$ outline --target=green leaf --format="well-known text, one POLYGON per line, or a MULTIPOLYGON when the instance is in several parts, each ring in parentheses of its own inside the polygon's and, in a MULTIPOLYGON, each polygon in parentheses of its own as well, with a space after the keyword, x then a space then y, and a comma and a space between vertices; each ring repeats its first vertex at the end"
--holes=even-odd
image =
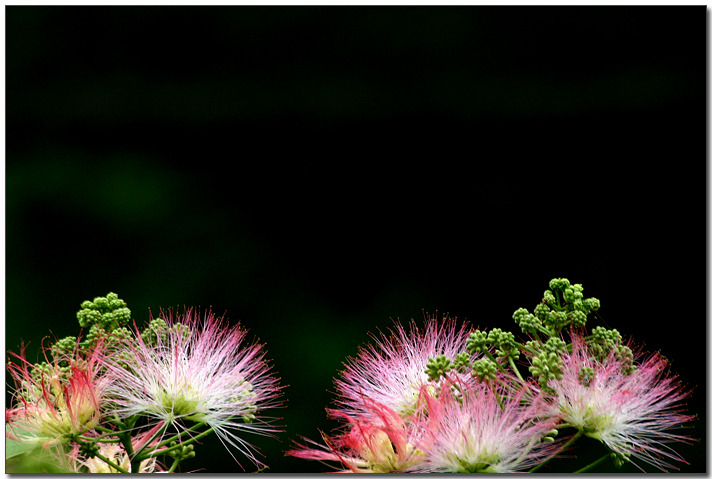
MULTIPOLYGON (((42 446, 38 445, 14 440, 6 436, 6 460, 11 458, 28 452, 42 446)), ((6 429, 10 426, 6 426, 6 429)))

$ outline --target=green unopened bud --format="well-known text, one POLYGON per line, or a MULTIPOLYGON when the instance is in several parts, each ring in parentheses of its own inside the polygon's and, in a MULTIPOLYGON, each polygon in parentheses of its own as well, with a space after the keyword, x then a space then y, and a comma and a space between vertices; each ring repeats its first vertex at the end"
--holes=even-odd
POLYGON ((85 328, 91 327, 92 325, 97 323, 102 317, 101 313, 95 309, 86 308, 81 310, 77 312, 77 319, 79 323, 80 327, 85 328))
POLYGON ((477 377, 482 381, 490 381, 495 379, 497 370, 498 369, 496 364, 488 358, 481 358, 473 363, 472 367, 473 371, 473 375, 477 377))
POLYGON ((555 278, 550 281, 549 285, 552 290, 564 290, 571 285, 568 279, 564 278, 555 278))
POLYGON ((97 307, 97 309, 103 313, 109 310, 109 300, 105 297, 97 297, 94 299, 94 303, 97 307))
POLYGON ((593 379, 595 374, 595 370, 591 367, 583 366, 580 371, 578 377, 579 383, 587 387, 589 387, 593 379))
POLYGON ((588 298, 584 300, 583 301, 584 306, 589 310, 587 311, 597 311, 600 307, 600 301, 596 298, 591 297, 593 298, 588 298))
POLYGON ((557 354, 563 353, 566 349, 566 343, 561 338, 555 337, 550 337, 543 346, 547 352, 551 352, 557 354))
POLYGON ((76 346, 77 338, 73 336, 68 336, 59 340, 53 345, 51 347, 52 354, 57 357, 63 354, 71 353, 76 346))
POLYGON ((557 303, 556 299, 552 291, 550 290, 546 290, 543 295, 542 303, 545 304, 549 305, 553 305, 557 303))
POLYGON ((566 312, 562 311, 552 311, 549 317, 549 323, 546 325, 556 330, 560 330, 571 323, 566 312))
POLYGON ((517 325, 519 325, 520 321, 524 318, 530 315, 529 311, 525 308, 519 308, 514 312, 512 317, 517 325))
POLYGON ((476 353, 483 352, 487 349, 487 333, 483 331, 477 330, 470 333, 469 337, 466 341, 466 348, 470 355, 475 355, 476 353))
POLYGON ((612 452, 611 455, 613 461, 616 468, 620 468, 628 462, 629 462, 630 458, 630 453, 626 453, 612 452))
POLYGON ((569 320, 572 325, 576 327, 583 327, 586 325, 587 317, 586 313, 578 310, 573 310, 569 315, 569 320))
POLYGON ((444 377, 446 373, 452 369, 452 364, 450 360, 444 355, 440 355, 434 358, 430 358, 426 367, 425 371, 428 376, 432 381, 436 381, 442 376, 444 377))
POLYGON ((459 353, 456 357, 454 361, 454 367, 457 372, 461 373, 465 373, 470 366, 470 354, 465 352, 459 353))
POLYGON ((553 443, 558 435, 558 430, 556 429, 552 429, 546 433, 542 438, 541 440, 547 442, 553 443))
POLYGON ((532 358, 532 365, 528 368, 533 377, 537 378, 542 387, 546 386, 550 379, 560 379, 563 377, 562 372, 562 360, 555 353, 543 351, 537 356, 532 358))
POLYGON ((616 351, 615 355, 617 360, 621 363, 621 372, 625 375, 629 375, 633 373, 637 368, 633 363, 634 357, 632 350, 627 346, 619 346, 616 351))

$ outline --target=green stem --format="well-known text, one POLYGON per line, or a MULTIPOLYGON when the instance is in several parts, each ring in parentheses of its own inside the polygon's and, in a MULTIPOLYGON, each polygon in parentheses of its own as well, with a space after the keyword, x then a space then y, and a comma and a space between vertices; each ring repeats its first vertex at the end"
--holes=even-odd
POLYGON ((97 452, 93 455, 106 463, 121 473, 129 473, 129 471, 128 471, 111 461, 107 458, 97 452))
POLYGON ((135 453, 135 457, 140 455, 150 444, 155 438, 164 433, 168 426, 166 423, 163 427, 159 428, 156 432, 150 439, 146 440, 143 444, 135 453))
POLYGON ((177 467, 180 462, 181 462, 180 459, 176 458, 175 458, 173 463, 167 472, 168 473, 173 473, 177 467))
POLYGON ((575 473, 582 473, 587 472, 608 458, 612 455, 611 453, 607 453, 607 454, 590 464, 576 471, 573 472, 575 473))
POLYGON ((534 472, 540 468, 544 465, 554 457, 566 449, 572 444, 583 434, 583 430, 579 430, 574 436, 561 447, 559 449, 557 452, 528 471, 530 472, 534 472))
POLYGON ((487 348, 484 351, 486 355, 491 361, 495 363, 495 364, 502 373, 506 372, 505 371, 504 367, 499 363, 498 363, 496 359, 487 348))
POLYGON ((508 355, 508 360, 511 367, 520 381, 524 382, 524 380, 521 375, 517 368, 511 355, 509 357, 508 355))
POLYGON ((208 429, 199 434, 177 444, 168 448, 160 450, 155 449, 151 452, 150 452, 145 456, 140 458, 141 460, 155 457, 177 450, 202 438, 213 432, 213 428, 209 427, 208 429))
POLYGON ((189 428, 169 438, 162 441, 156 445, 149 448, 150 449, 148 453, 149 454, 157 449, 165 446, 169 444, 174 441, 177 441, 185 435, 198 430, 198 429, 204 425, 198 422, 189 428))

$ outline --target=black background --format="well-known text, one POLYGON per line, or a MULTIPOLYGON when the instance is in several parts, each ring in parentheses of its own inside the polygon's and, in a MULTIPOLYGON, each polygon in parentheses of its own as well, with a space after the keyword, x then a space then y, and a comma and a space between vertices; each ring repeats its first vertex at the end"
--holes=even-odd
MULTIPOLYGON (((75 315, 81 301, 113 291, 126 300, 139 324, 162 307, 201 306, 240 322, 265 344, 286 389, 287 407, 279 412, 287 429, 278 440, 255 438, 272 473, 325 471, 322 465, 283 456, 293 440, 333 428, 324 411, 333 397, 332 379, 373 330, 389 328, 392 318, 421 319, 424 311, 450 314, 484 328, 515 329, 510 314, 519 307, 534 307, 552 277, 567 277, 601 300, 600 322, 671 358, 673 370, 695 391, 687 407, 700 418, 691 432, 700 442, 678 448, 691 464, 680 466, 683 472, 705 472, 706 326, 706 9, 697 7, 6 7, 6 344, 15 351, 23 339, 36 349, 44 335, 76 335, 75 315)), ((230 473, 240 469, 213 437, 183 469, 230 473)), ((587 455, 592 444, 583 443, 574 454, 587 455)))

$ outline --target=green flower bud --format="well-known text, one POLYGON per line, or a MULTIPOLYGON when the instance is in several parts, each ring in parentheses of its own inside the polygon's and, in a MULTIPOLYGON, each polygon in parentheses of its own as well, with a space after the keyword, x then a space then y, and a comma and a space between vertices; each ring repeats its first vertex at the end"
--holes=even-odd
POLYGON ((477 330, 470 333, 470 337, 466 341, 466 349, 472 356, 479 352, 484 352, 487 348, 487 333, 483 331, 477 330))
POLYGON ((588 298, 582 301, 584 305, 588 311, 586 312, 593 311, 597 311, 600 307, 600 301, 596 298, 588 298))
POLYGON ((433 381, 437 381, 441 376, 445 376, 445 374, 453 368, 452 364, 450 360, 444 355, 440 355, 434 358, 430 358, 426 367, 425 371, 429 378, 433 381))
POLYGON ((550 290, 546 290, 543 296, 542 303, 552 305, 557 303, 556 299, 552 291, 550 290))
POLYGON ((569 316, 569 320, 573 326, 578 327, 583 327, 586 325, 587 317, 586 313, 578 310, 573 310, 569 316))
POLYGON ((534 309, 534 314, 539 320, 544 321, 547 319, 550 313, 550 308, 543 303, 539 303, 534 309))
POLYGON ((557 337, 550 337, 543 346, 544 350, 548 352, 557 354, 562 353, 566 350, 566 343, 561 339, 557 337))
POLYGON ((95 309, 86 308, 88 309, 83 309, 77 312, 77 319, 79 323, 80 327, 85 328, 89 327, 101 320, 102 316, 100 312, 95 309))
POLYGON ((563 290, 570 286, 570 283, 568 279, 564 278, 555 278, 550 281, 549 285, 552 290, 563 290))
POLYGON ((519 324, 520 327, 523 333, 532 333, 536 332, 540 330, 542 326, 542 321, 538 318, 531 314, 530 314, 523 318, 522 318, 519 324))
POLYGON ((625 453, 613 452, 611 453, 614 464, 616 468, 620 468, 628 462, 629 462, 630 458, 630 453, 625 453))
POLYGON ((514 312, 512 317, 517 325, 519 325, 521 320, 526 317, 530 315, 530 314, 526 308, 519 308, 514 312))
POLYGON ((481 358, 473 363, 472 367, 473 371, 473 375, 477 377, 482 381, 490 381, 495 379, 497 370, 498 369, 496 364, 488 358, 481 358))
POLYGON ((142 340, 149 346, 155 346, 164 341, 167 337, 168 326, 164 320, 160 318, 151 320, 148 325, 142 330, 141 335, 142 340))
POLYGON ((52 353, 55 357, 72 352, 76 346, 77 338, 73 336, 68 336, 64 338, 59 340, 55 344, 51 346, 52 353))
POLYGON ((566 312, 562 311, 552 311, 549 317, 549 323, 546 325, 556 330, 559 330, 570 324, 570 320, 566 312))
POLYGON ((461 373, 465 373, 470 366, 470 354, 465 352, 459 353, 456 357, 454 361, 454 367, 457 372, 461 373))
POLYGON ((104 297, 98 297, 94 299, 94 303, 101 312, 105 312, 109 310, 109 301, 104 297))
POLYGON ((591 367, 583 366, 579 372, 579 383, 587 387, 589 387, 594 377, 595 373, 595 369, 591 367))
POLYGON ((633 373, 637 368, 633 363, 634 356, 632 350, 627 346, 619 346, 616 351, 615 355, 617 360, 621 363, 621 372, 625 375, 629 375, 633 373))
POLYGON ((532 358, 532 365, 528 368, 533 377, 538 378, 539 383, 542 387, 546 386, 550 379, 562 379, 562 360, 554 353, 545 351, 532 358))

